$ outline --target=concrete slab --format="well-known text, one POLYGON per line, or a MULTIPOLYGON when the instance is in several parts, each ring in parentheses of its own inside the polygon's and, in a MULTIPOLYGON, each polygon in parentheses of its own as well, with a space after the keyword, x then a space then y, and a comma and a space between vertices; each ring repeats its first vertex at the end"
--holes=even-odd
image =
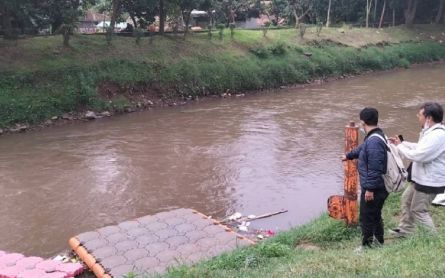
POLYGON ((78 235, 70 239, 69 243, 71 247, 98 278, 121 277, 129 273, 148 275, 164 273, 169 267, 185 264, 192 264, 197 262, 243 246, 254 244, 254 242, 234 232, 229 228, 203 214, 191 209, 178 209, 139 218, 78 235))

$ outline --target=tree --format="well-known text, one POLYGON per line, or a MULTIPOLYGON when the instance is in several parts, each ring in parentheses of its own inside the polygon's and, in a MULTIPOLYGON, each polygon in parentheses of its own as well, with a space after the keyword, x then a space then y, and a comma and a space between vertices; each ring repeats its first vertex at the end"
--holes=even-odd
POLYGON ((369 16, 372 6, 372 0, 366 0, 366 27, 367 29, 369 26, 369 16))
POLYGON ((158 0, 121 0, 121 11, 128 13, 136 29, 137 28, 145 28, 147 24, 154 23, 158 8, 158 0))
POLYGON ((0 26, 2 26, 5 39, 16 39, 19 33, 34 33, 38 31, 38 29, 48 24, 48 20, 46 15, 42 9, 42 4, 36 0, 2 0, 0 3, 0 26))
POLYGON ((295 27, 297 28, 299 25, 301 20, 312 10, 314 1, 312 0, 288 0, 289 4, 289 10, 291 11, 295 21, 295 27))
POLYGON ((379 28, 382 28, 384 17, 386 9, 386 0, 384 0, 384 2, 382 10, 380 19, 379 24, 379 28))
POLYGON ((115 26, 120 13, 121 4, 120 0, 112 0, 111 9, 111 16, 110 21, 109 32, 114 32, 115 26))
POLYGON ((407 6, 406 7, 404 11, 405 20, 405 24, 409 27, 411 27, 414 23, 417 8, 418 4, 418 0, 408 0, 407 6))
POLYGON ((200 7, 202 1, 200 0, 177 0, 177 5, 179 6, 181 13, 185 26, 184 36, 186 36, 187 35, 190 23, 191 15, 192 10, 200 7))
POLYGON ((213 11, 215 7, 215 0, 201 0, 199 5, 198 8, 207 12, 209 19, 209 25, 210 33, 214 23, 214 15, 213 11))
POLYGON ((159 16, 159 34, 163 35, 165 31, 165 27, 166 13, 165 9, 164 0, 159 0, 158 12, 159 16))
POLYGON ((440 2, 440 6, 439 7, 438 12, 435 19, 435 23, 438 24, 440 23, 443 16, 444 16, 444 12, 445 0, 441 0, 440 2))
POLYGON ((330 16, 331 10, 332 0, 329 0, 328 7, 327 16, 326 23, 326 27, 329 27, 330 25, 330 16))

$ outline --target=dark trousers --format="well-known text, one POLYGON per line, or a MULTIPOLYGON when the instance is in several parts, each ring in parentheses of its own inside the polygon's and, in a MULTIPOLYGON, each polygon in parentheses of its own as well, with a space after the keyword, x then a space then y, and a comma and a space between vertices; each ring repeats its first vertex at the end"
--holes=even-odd
POLYGON ((365 190, 362 190, 360 198, 360 222, 362 233, 362 246, 370 246, 373 241, 374 236, 378 242, 382 244, 384 243, 384 231, 383 222, 381 214, 382 208, 387 197, 389 193, 385 190, 379 190, 374 192, 374 200, 370 201, 365 201, 365 190))

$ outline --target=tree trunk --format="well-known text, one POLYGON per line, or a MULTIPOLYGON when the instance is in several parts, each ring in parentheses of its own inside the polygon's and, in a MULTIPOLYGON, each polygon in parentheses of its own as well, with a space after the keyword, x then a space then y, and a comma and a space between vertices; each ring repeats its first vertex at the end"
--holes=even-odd
POLYGON ((404 12, 405 18, 405 23, 408 27, 412 27, 412 26, 414 23, 414 19, 415 19, 418 1, 419 0, 408 0, 408 5, 404 12))
POLYGON ((372 0, 367 0, 366 13, 366 28, 369 28, 369 17, 372 6, 372 0))
POLYGON ((377 16, 377 12, 378 0, 375 0, 374 3, 373 19, 373 27, 374 27, 376 22, 377 16))
POLYGON ((299 22, 299 17, 298 17, 296 9, 295 8, 292 10, 295 20, 295 28, 298 28, 299 22))
POLYGON ((210 9, 207 11, 209 18, 209 26, 213 27, 214 23, 213 16, 213 11, 214 10, 210 9))
POLYGON ((159 26, 159 34, 163 35, 165 30, 165 15, 164 4, 164 0, 159 0, 159 21, 160 19, 159 26))
POLYGON ((300 16, 298 16, 296 7, 294 7, 293 12, 293 14, 295 18, 295 28, 298 28, 301 20, 311 11, 312 7, 310 7, 300 16))
POLYGON ((188 34, 190 21, 191 15, 191 11, 184 11, 182 12, 183 16, 184 24, 185 24, 184 37, 188 34))
POLYGON ((119 10, 120 0, 113 0, 112 3, 112 11, 110 23, 110 28, 112 33, 114 32, 115 24, 116 26, 116 21, 119 15, 119 10))
POLYGON ((326 27, 329 27, 330 25, 330 18, 331 6, 332 0, 329 0, 327 15, 327 18, 326 27))
POLYGON ((436 24, 439 24, 444 13, 445 0, 441 0, 440 3, 439 11, 438 11, 435 21, 436 24))
POLYGON ((393 8, 392 19, 392 26, 395 27, 395 23, 396 13, 395 8, 393 8))
POLYGON ((11 18, 10 13, 7 7, 4 7, 2 11, 2 27, 3 25, 5 39, 12 39, 13 37, 13 32, 11 22, 11 18))
POLYGON ((379 28, 382 28, 384 18, 386 7, 386 0, 385 0, 383 6, 382 10, 379 24, 379 28))
POLYGON ((132 13, 130 13, 130 17, 133 23, 135 29, 138 28, 138 25, 134 14, 132 13))
POLYGON ((64 32, 63 33, 63 46, 67 48, 70 47, 69 41, 70 39, 70 34, 71 36, 69 28, 65 28, 64 32))

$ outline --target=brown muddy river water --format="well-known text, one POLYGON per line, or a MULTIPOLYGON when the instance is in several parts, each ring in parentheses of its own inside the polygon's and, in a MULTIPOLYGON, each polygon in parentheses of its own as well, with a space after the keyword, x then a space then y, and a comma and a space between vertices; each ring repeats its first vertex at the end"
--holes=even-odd
POLYGON ((217 218, 239 211, 245 214, 261 214, 288 208, 288 213, 253 222, 256 228, 283 230, 308 222, 326 210, 326 197, 342 192, 343 180, 342 164, 339 158, 342 152, 344 126, 351 120, 358 120, 358 112, 365 106, 375 106, 380 110, 382 127, 390 134, 400 133, 410 140, 416 140, 419 129, 415 115, 420 104, 433 99, 445 104, 445 65, 426 65, 407 70, 380 73, 299 89, 291 89, 233 99, 223 99, 171 109, 160 109, 34 132, 0 137, 0 250, 23 252, 28 255, 50 256, 68 247, 67 240, 73 235, 129 219, 181 207, 193 208, 217 218))

